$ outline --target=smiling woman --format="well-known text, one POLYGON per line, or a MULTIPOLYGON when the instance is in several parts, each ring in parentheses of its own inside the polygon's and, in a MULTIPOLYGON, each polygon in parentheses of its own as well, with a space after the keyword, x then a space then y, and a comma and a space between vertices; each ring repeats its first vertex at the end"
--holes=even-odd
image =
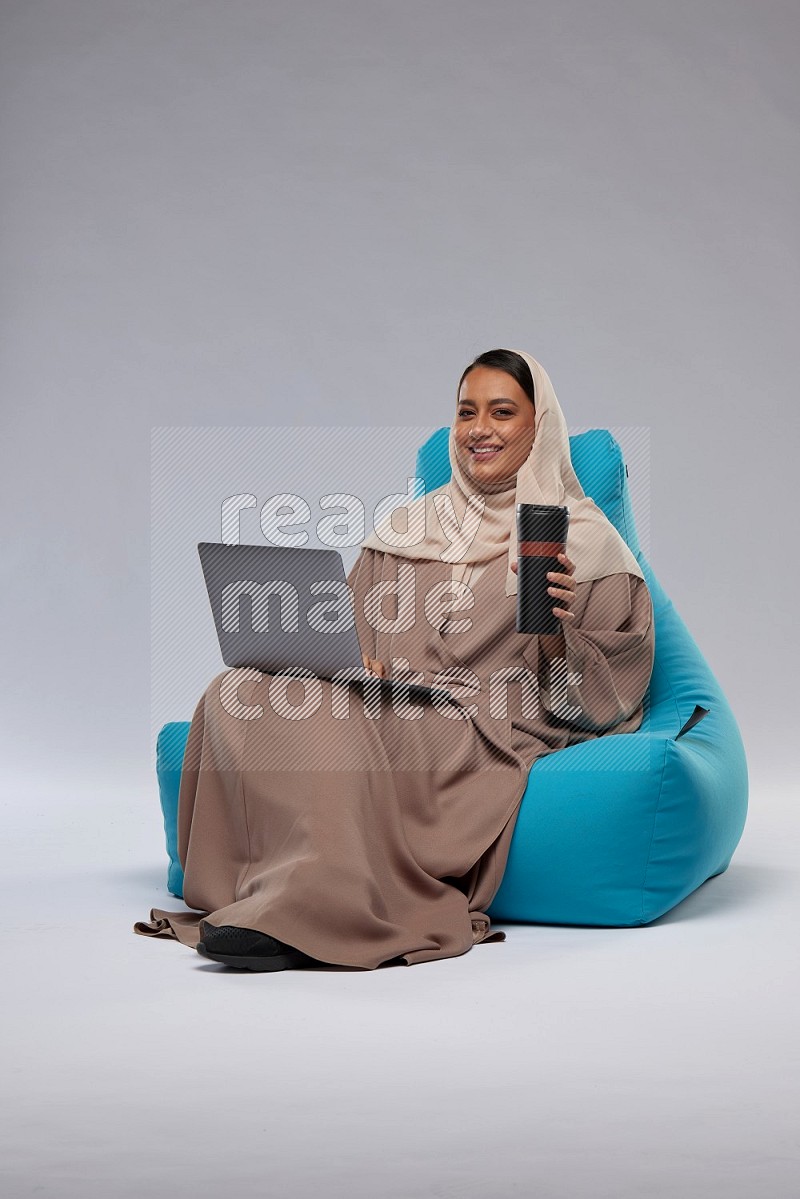
POLYGON ((636 558, 594 502, 584 495, 571 464, 566 424, 547 373, 526 353, 501 348, 475 358, 460 378, 450 436, 451 481, 408 504, 408 524, 424 529, 424 539, 407 544, 392 531, 390 513, 365 540, 349 576, 359 641, 373 673, 387 675, 385 663, 403 663, 402 676, 430 687, 442 671, 460 672, 473 685, 440 708, 422 698, 416 711, 396 712, 389 689, 378 688, 372 708, 356 702, 338 719, 329 680, 321 679, 314 710, 302 721, 268 703, 275 676, 258 672, 242 683, 237 699, 263 717, 239 720, 222 702, 226 675, 214 679, 198 702, 190 730, 181 776, 177 849, 184 872, 184 898, 194 911, 152 913, 133 927, 141 935, 171 937, 228 966, 259 971, 331 963, 369 969, 392 963, 408 965, 465 953, 477 942, 506 939, 503 932, 490 933, 488 908, 502 881, 514 826, 531 767, 540 757, 584 740, 639 729, 653 662, 652 602, 636 558), (569 505, 568 548, 548 587, 563 630, 552 639, 516 631, 516 503, 569 505), (396 597, 409 566, 416 576, 402 621, 385 612, 375 620, 373 597, 396 597), (481 517, 473 537, 461 537, 470 512, 481 517), (452 590, 453 602, 431 605, 425 598, 452 590), (536 679, 539 703, 531 705, 525 687, 536 679), (466 588, 471 596, 467 611, 458 612, 466 588))
POLYGON ((459 399, 453 431, 457 458, 463 472, 480 490, 505 489, 512 483, 520 466, 529 456, 535 436, 535 408, 533 382, 530 370, 519 356, 508 351, 499 350, 486 353, 467 368, 459 384, 459 399))

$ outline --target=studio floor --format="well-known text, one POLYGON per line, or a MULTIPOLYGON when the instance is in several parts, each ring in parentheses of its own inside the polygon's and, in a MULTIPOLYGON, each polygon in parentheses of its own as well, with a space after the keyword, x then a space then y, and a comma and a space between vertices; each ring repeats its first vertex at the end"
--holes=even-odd
POLYGON ((259 974, 230 972, 177 943, 135 936, 131 925, 153 906, 179 910, 181 902, 168 895, 154 782, 145 779, 123 791, 96 781, 30 789, 18 780, 14 808, 29 815, 10 835, 3 888, 5 962, 3 1039, 7 1104, 1 1125, 0 1180, 5 1197, 56 1196, 60 1199, 248 1194, 374 1198, 536 1196, 542 1199, 794 1197, 798 1178, 797 914, 800 884, 794 858, 799 819, 788 788, 752 783, 749 823, 733 864, 672 912, 646 929, 606 929, 505 925, 508 941, 477 946, 460 958, 374 971, 340 969, 259 974))

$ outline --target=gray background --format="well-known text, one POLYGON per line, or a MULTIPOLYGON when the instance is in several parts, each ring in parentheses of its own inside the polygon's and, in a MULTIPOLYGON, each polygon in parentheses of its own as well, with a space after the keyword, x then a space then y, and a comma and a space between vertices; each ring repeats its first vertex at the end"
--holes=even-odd
MULTIPOLYGON (((789 1015, 796 974, 785 958, 797 817, 792 791, 796 704, 794 455, 797 447, 798 5, 788 0, 285 2, 178 0, 4 0, 1 6, 3 519, 3 778, 8 831, 6 925, 19 935, 10 1034, 13 1120, 4 1162, 14 1194, 141 1194, 143 1180, 176 1195, 233 1182, 331 1194, 539 1195, 786 1195, 798 1163, 788 1113, 796 1109, 796 1031, 789 1015), (152 426, 435 427, 449 422, 456 379, 473 355, 500 344, 528 350, 547 367, 570 427, 650 428, 650 561, 728 694, 744 733, 753 784, 750 822, 734 866, 657 927, 643 932, 515 929, 507 944, 407 971, 272 978, 270 1005, 258 979, 220 979, 188 954, 129 934, 151 903, 177 908, 164 889, 150 716, 150 431, 152 426), (226 1134, 236 1137, 241 1157, 220 1165, 226 1134)), ((373 436, 374 471, 400 477, 410 466, 402 440, 373 436)), ((258 490, 272 492, 268 461, 258 490)))

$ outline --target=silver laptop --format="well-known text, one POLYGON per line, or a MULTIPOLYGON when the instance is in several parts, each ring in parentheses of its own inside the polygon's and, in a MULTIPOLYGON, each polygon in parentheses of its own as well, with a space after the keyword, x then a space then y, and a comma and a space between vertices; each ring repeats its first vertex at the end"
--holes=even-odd
POLYGON ((302 666, 320 678, 346 677, 347 681, 376 683, 387 689, 401 688, 408 697, 437 695, 453 699, 448 691, 401 680, 380 680, 365 669, 354 620, 353 599, 347 584, 342 556, 333 549, 289 548, 247 544, 199 543, 198 549, 224 664, 233 667, 253 667, 272 674, 302 666))

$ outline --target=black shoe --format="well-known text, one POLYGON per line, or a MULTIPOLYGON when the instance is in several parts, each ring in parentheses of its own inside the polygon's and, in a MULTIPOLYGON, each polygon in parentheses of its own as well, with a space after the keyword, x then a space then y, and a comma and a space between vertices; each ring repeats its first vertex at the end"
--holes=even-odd
POLYGON ((198 953, 210 959, 236 968, 262 972, 300 967, 314 961, 305 954, 268 935, 254 930, 228 926, 214 927, 206 921, 200 921, 201 939, 196 947, 198 953))

